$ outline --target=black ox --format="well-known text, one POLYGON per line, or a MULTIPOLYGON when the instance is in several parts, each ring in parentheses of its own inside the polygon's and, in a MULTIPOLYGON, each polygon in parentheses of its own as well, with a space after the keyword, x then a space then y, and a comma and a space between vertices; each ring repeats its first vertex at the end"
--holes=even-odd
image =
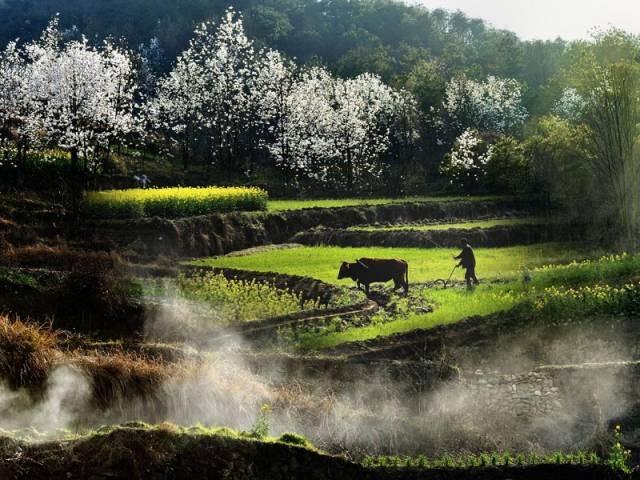
POLYGON ((394 281, 394 291, 401 287, 404 288, 405 294, 408 293, 409 286, 408 277, 408 264, 405 260, 391 259, 384 259, 362 258, 353 263, 343 262, 339 270, 338 279, 350 278, 356 282, 359 289, 363 285, 368 296, 369 292, 370 283, 394 281))

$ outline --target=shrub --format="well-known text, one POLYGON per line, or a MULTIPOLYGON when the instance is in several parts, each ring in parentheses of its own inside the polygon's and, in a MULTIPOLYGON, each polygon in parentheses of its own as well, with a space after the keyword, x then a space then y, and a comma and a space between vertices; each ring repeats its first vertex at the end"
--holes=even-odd
POLYGON ((462 133, 456 141, 452 150, 445 158, 444 162, 441 166, 441 173, 447 177, 451 184, 462 188, 466 194, 475 190, 482 182, 486 173, 486 167, 493 153, 493 147, 491 146, 481 138, 478 132, 469 129, 462 133))
POLYGON ((175 218, 199 215, 218 212, 225 212, 241 210, 249 211, 262 210, 266 209, 268 195, 264 190, 254 187, 197 187, 191 188, 179 187, 177 188, 146 189, 112 190, 97 192, 89 192, 83 203, 83 212, 88 216, 95 218, 135 218, 156 216, 168 218, 175 218))
POLYGON ((266 404, 261 407, 251 431, 251 435, 256 438, 264 438, 268 436, 270 428, 271 407, 266 404))
POLYGON ((614 470, 627 474, 631 473, 631 469, 629 465, 631 458, 631 452, 624 447, 621 442, 621 429, 619 425, 615 427, 614 434, 613 443, 609 452, 609 456, 607 460, 607 465, 614 470))
POLYGON ((278 439, 279 442, 290 444, 307 448, 313 448, 312 443, 308 439, 301 435, 294 433, 287 433, 282 434, 278 439))
POLYGON ((608 285, 597 285, 578 288, 562 288, 552 287, 545 289, 544 294, 533 301, 535 308, 545 316, 556 317, 582 317, 595 314, 622 315, 635 316, 640 312, 640 284, 631 283, 620 287, 616 287, 608 285))

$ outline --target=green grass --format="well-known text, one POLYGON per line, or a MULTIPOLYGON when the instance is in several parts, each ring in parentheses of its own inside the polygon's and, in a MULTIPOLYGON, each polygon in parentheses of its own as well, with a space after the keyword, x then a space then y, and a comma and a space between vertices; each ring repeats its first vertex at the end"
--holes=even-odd
MULTIPOLYGON (((329 348, 346 342, 359 341, 451 323, 476 315, 484 316, 511 309, 528 301, 543 316, 564 317, 606 313, 614 314, 638 309, 637 289, 621 290, 640 270, 640 256, 616 255, 601 257, 602 252, 572 243, 549 243, 536 245, 475 250, 478 263, 477 272, 483 284, 470 293, 463 288, 438 289, 434 288, 412 289, 408 303, 392 318, 375 318, 370 325, 338 331, 310 332, 297 336, 296 347, 303 350, 329 348), (417 303, 434 306, 434 311, 428 314, 408 307, 413 298, 417 303), (608 285, 613 288, 590 288, 594 285, 608 285), (526 283, 522 281, 525 273, 532 279, 526 283), (558 291, 557 286, 574 290, 558 291)), ((452 256, 459 252, 455 249, 306 247, 264 252, 242 257, 223 257, 194 261, 198 264, 262 271, 270 271, 309 276, 342 286, 353 285, 351 279, 337 281, 337 271, 342 260, 352 261, 363 256, 390 258, 403 258, 409 262, 410 282, 427 282, 448 277, 454 262, 452 256)), ((458 270, 454 275, 455 280, 462 281, 463 272, 458 270)))
POLYGON ((532 225, 544 223, 548 223, 545 220, 533 217, 525 217, 521 218, 515 218, 495 219, 481 220, 452 223, 420 224, 381 225, 361 226, 351 227, 347 230, 372 232, 377 231, 403 231, 407 230, 414 231, 428 231, 454 229, 488 228, 499 226, 505 226, 527 224, 532 225))
POLYGON ((334 208, 351 206, 372 205, 379 205, 395 203, 420 202, 440 202, 460 200, 473 200, 477 201, 488 200, 494 200, 500 198, 495 196, 476 196, 472 197, 462 196, 412 196, 414 197, 361 199, 355 198, 331 199, 293 200, 270 200, 268 203, 268 210, 273 211, 296 210, 311 208, 334 208))
POLYGON ((332 332, 325 334, 308 334, 300 337, 296 346, 302 350, 330 348, 346 342, 360 341, 456 322, 474 315, 483 316, 511 309, 527 301, 531 309, 535 309, 541 320, 561 318, 565 320, 574 319, 581 321, 592 314, 636 315, 640 309, 640 288, 636 282, 618 287, 608 285, 621 283, 633 276, 640 267, 640 256, 623 255, 605 257, 562 265, 549 265, 528 272, 532 280, 526 284, 519 279, 514 279, 509 283, 483 284, 470 292, 462 288, 440 289, 428 289, 421 293, 423 300, 434 308, 433 313, 416 313, 407 309, 391 321, 375 323, 361 328, 351 328, 341 332, 332 332), (570 284, 574 288, 565 288, 570 284))
MULTIPOLYGON (((384 247, 358 248, 349 248, 326 246, 267 251, 245 256, 209 258, 193 261, 194 265, 203 265, 259 271, 267 271, 312 277, 330 283, 343 286, 353 285, 351 279, 337 280, 338 269, 342 261, 352 262, 361 257, 396 258, 403 259, 409 262, 409 282, 427 282, 442 278, 447 278, 456 262, 451 258, 459 253, 459 249, 388 248, 384 247)), ((478 276, 482 279, 511 278, 516 277, 523 266, 532 268, 548 264, 568 262, 591 257, 595 254, 580 245, 548 243, 539 245, 484 249, 476 249, 478 276)), ((454 273, 454 279, 461 279, 464 275, 460 269, 454 273)))
POLYGON ((370 325, 358 328, 350 328, 344 331, 321 334, 308 334, 300 335, 296 343, 296 347, 301 350, 317 350, 334 347, 344 343, 367 340, 415 330, 432 328, 439 325, 457 322, 472 315, 485 316, 512 308, 523 300, 522 294, 514 292, 504 285, 487 284, 481 285, 475 290, 470 292, 465 289, 458 288, 442 289, 428 289, 424 294, 424 300, 433 307, 434 311, 430 313, 420 313, 405 311, 396 316, 394 320, 374 322, 370 325))

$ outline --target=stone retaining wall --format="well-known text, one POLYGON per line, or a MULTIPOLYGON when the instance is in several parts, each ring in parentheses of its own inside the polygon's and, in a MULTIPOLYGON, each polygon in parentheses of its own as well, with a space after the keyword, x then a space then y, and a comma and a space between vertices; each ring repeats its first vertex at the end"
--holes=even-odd
POLYGON ((477 371, 464 376, 461 382, 476 404, 489 412, 505 415, 510 413, 518 417, 533 418, 548 415, 562 411, 573 413, 589 414, 591 410, 607 419, 621 414, 632 405, 640 401, 640 362, 612 362, 600 364, 586 364, 578 366, 563 366, 541 367, 526 373, 510 375, 477 371))
POLYGON ((518 417, 536 416, 549 414, 563 407, 560 398, 560 389, 554 382, 554 378, 545 372, 533 371, 528 373, 517 375, 509 375, 485 374, 478 372, 466 378, 464 384, 470 391, 474 399, 488 409, 497 413, 502 412, 508 412, 518 417))

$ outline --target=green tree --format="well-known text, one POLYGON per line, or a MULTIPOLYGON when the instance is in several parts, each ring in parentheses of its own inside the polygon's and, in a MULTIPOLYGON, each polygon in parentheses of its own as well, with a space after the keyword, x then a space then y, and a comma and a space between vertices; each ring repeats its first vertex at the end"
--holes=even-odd
POLYGON ((584 122, 588 129, 588 144, 593 172, 598 178, 606 193, 608 202, 613 208, 611 214, 621 246, 636 252, 639 246, 640 222, 640 147, 638 135, 640 122, 640 43, 638 37, 614 29, 597 35, 593 47, 577 62, 574 75, 575 81, 587 101, 584 122))
POLYGON ((522 193, 527 186, 529 173, 528 161, 525 155, 523 145, 513 137, 506 136, 497 140, 493 145, 492 154, 486 166, 486 176, 485 180, 487 189, 493 193, 512 194, 522 193))
POLYGON ((582 125, 573 125, 567 121, 556 116, 547 116, 539 119, 534 131, 524 142, 524 152, 527 159, 534 183, 534 190, 542 192, 546 199, 547 207, 560 206, 571 216, 578 218, 588 212, 593 213, 590 207, 595 207, 593 190, 591 186, 593 177, 591 172, 588 147, 588 132, 586 127, 582 125))
POLYGON ((640 230, 640 152, 638 140, 638 124, 640 124, 640 78, 638 64, 618 63, 594 72, 594 86, 590 107, 585 116, 585 121, 589 129, 589 145, 592 155, 590 156, 597 174, 606 181, 610 196, 615 206, 615 214, 623 245, 637 252, 640 230))
POLYGON ((420 110, 424 112, 429 112, 431 108, 439 108, 443 101, 447 85, 444 73, 444 67, 440 62, 434 61, 422 61, 414 66, 405 81, 405 88, 415 95, 418 103, 420 110))

